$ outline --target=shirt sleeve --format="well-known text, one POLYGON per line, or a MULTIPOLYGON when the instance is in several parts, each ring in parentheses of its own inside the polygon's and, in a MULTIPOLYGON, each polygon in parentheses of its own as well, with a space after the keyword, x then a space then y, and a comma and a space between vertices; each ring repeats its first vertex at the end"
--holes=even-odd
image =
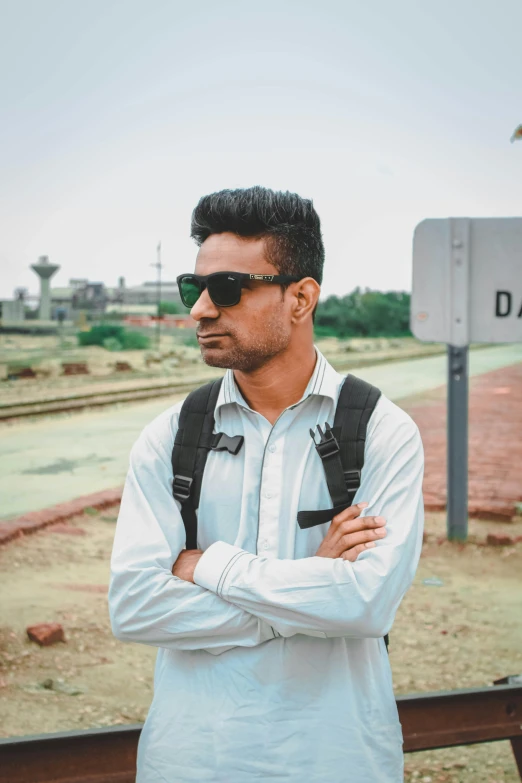
POLYGON ((131 451, 130 462, 117 523, 111 562, 111 576, 109 592, 109 612, 114 635, 121 640, 178 650, 203 649, 217 655, 236 646, 255 646, 278 635, 265 621, 238 607, 202 587, 172 575, 172 567, 185 545, 185 531, 178 505, 171 493, 172 473, 170 457, 149 427, 145 429, 131 451))
POLYGON ((200 559, 194 573, 194 581, 235 605, 263 619, 284 636, 300 633, 328 637, 380 637, 388 633, 401 600, 413 580, 421 550, 424 517, 422 487, 424 463, 423 448, 418 428, 409 416, 388 400, 390 408, 367 437, 361 484, 354 502, 365 501, 369 503, 363 514, 367 516, 383 515, 387 521, 387 536, 373 548, 362 553, 355 562, 315 556, 296 560, 279 559, 257 556, 220 541, 210 546, 200 559))

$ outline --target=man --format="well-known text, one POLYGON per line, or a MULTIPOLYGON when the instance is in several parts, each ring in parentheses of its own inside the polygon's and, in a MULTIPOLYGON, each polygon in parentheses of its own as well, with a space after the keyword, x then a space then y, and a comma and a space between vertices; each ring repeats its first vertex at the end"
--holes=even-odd
POLYGON ((354 504, 328 523, 301 530, 296 521, 298 510, 331 507, 323 468, 308 431, 332 420, 343 379, 313 346, 313 316, 319 297, 324 255, 319 219, 310 200, 258 187, 244 190, 224 191, 202 198, 192 214, 192 236, 199 246, 194 277, 187 276, 181 291, 198 325, 197 335, 205 363, 227 369, 215 409, 215 432, 245 436, 240 453, 209 452, 198 512, 198 549, 188 550, 178 503, 173 499, 171 457, 181 403, 169 409, 146 427, 132 450, 114 545, 109 602, 114 633, 119 639, 158 646, 154 698, 140 739, 137 783, 264 783, 398 783, 403 780, 402 741, 384 640, 401 599, 412 581, 421 549, 423 518, 423 450, 417 427, 406 413, 381 394, 368 425, 361 482, 354 504), (275 280, 250 280, 247 275, 276 276, 275 280), (215 272, 229 272, 229 277, 210 278, 215 272))

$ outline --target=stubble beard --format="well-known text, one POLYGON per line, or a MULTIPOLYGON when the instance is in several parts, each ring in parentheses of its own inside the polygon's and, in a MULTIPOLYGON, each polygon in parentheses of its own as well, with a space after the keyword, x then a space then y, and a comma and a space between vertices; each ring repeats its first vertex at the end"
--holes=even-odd
POLYGON ((274 314, 273 318, 264 324, 263 329, 256 332, 255 336, 245 344, 229 331, 229 340, 232 344, 225 348, 212 348, 200 346, 203 361, 209 366, 235 370, 247 373, 257 370, 266 364, 269 360, 282 353, 287 349, 290 341, 290 335, 284 327, 282 320, 278 318, 274 314))

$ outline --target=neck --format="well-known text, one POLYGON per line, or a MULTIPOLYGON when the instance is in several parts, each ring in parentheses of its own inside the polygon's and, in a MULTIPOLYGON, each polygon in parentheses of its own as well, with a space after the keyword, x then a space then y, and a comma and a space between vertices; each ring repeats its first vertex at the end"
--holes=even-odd
POLYGON ((316 360, 316 351, 311 341, 305 351, 288 351, 275 357, 258 369, 248 373, 236 370, 234 376, 243 396, 251 408, 261 414, 273 425, 281 413, 290 406, 296 403, 301 399, 315 368, 316 360))

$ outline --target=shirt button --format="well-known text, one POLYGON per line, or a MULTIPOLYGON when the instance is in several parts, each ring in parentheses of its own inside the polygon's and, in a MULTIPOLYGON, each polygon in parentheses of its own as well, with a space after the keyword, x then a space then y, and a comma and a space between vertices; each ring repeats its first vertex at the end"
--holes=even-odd
POLYGON ((264 493, 264 497, 268 499, 272 498, 273 495, 272 492, 269 491, 265 491, 264 493))
POLYGON ((265 540, 263 543, 263 549, 268 549, 269 545, 268 541, 265 540))
POLYGON ((268 450, 273 453, 274 452, 276 451, 276 445, 272 444, 268 447, 268 450))

